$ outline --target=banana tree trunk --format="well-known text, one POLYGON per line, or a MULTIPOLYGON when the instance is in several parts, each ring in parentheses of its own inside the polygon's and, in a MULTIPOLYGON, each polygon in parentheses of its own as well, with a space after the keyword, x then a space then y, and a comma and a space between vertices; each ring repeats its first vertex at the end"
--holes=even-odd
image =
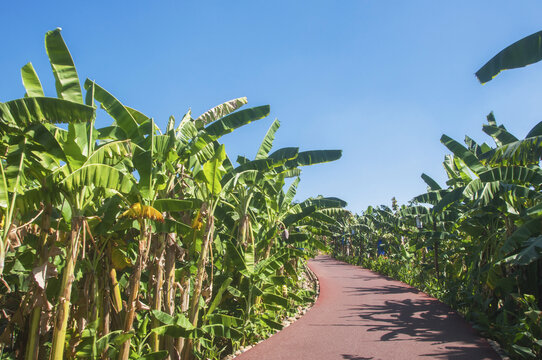
MULTIPOLYGON (((101 318, 101 327, 100 325, 101 333, 102 337, 110 332, 110 328, 111 308, 109 299, 111 298, 110 290, 109 281, 106 276, 107 276, 109 266, 108 266, 107 259, 104 265, 104 276, 99 279, 101 284, 100 289, 103 294, 102 300, 103 308, 103 312, 101 318)), ((103 351, 100 355, 102 359, 105 359, 109 346, 107 343, 103 351)))
POLYGON ((437 281, 440 285, 440 280, 439 261, 439 245, 438 241, 435 241, 434 248, 434 259, 437 281))
MULTIPOLYGON (((151 238, 148 233, 144 221, 140 221, 141 237, 139 244, 139 254, 136 263, 135 272, 131 274, 128 292, 129 294, 129 299, 127 303, 127 308, 123 331, 127 333, 132 330, 135 317, 135 313, 137 305, 141 275, 146 259, 148 244, 151 240, 151 238)), ((128 360, 130 353, 130 348, 131 340, 129 337, 122 345, 118 357, 121 360, 128 360)))
POLYGON ((538 283, 537 292, 537 300, 538 308, 542 310, 542 281, 541 283, 542 275, 542 260, 539 259, 536 263, 537 271, 537 285, 538 283))
MULTIPOLYGON (((156 253, 154 266, 155 268, 154 272, 155 274, 155 283, 153 303, 152 309, 156 310, 162 310, 163 289, 164 282, 163 278, 164 274, 165 248, 165 235, 161 234, 159 237, 159 241, 158 248, 156 253)), ((160 345, 160 339, 158 334, 154 333, 151 336, 151 347, 154 352, 159 351, 160 345)), ((152 328, 155 328, 161 325, 157 319, 152 319, 152 328)))
MULTIPOLYGON (((214 216, 211 214, 208 215, 208 221, 205 235, 197 265, 198 271, 194 283, 194 289, 190 303, 189 316, 189 320, 196 328, 198 324, 199 300, 202 292, 202 288, 210 243, 214 235, 214 216)), ((193 344, 192 339, 185 339, 182 359, 189 360, 193 359, 193 344)))
POLYGON ((268 245, 267 245, 264 257, 264 260, 269 258, 270 256, 271 251, 273 246, 275 237, 272 237, 269 241, 268 245))
MULTIPOLYGON (((169 315, 173 315, 175 310, 175 272, 176 250, 176 233, 169 233, 166 237, 165 267, 165 310, 169 315)), ((168 352, 167 360, 175 360, 180 359, 180 352, 175 347, 174 337, 165 335, 165 348, 168 352)))
MULTIPOLYGON (((39 327, 42 310, 42 305, 36 305, 32 311, 30 319, 30 327, 28 335, 28 341, 25 356, 25 360, 33 360, 38 359, 39 351, 39 338, 40 336, 39 327)), ((49 202, 45 207, 43 213, 42 213, 40 233, 39 257, 38 266, 42 265, 43 263, 47 261, 48 255, 47 257, 48 249, 47 244, 50 227, 50 219, 52 211, 52 206, 49 202)), ((36 297, 45 297, 45 292, 46 284, 44 284, 44 289, 38 286, 35 287, 36 297)))
MULTIPOLYGON (((189 275, 185 275, 181 281, 181 296, 180 294, 181 300, 181 312, 185 313, 189 310, 190 304, 191 281, 189 275)), ((182 354, 185 342, 186 339, 182 338, 176 338, 175 349, 177 350, 178 354, 182 354)))
MULTIPOLYGON (((437 282, 440 284, 439 262, 439 240, 435 238, 434 247, 434 260, 437 282)), ((437 219, 433 218, 433 229, 435 233, 437 231, 436 220, 437 219)))
POLYGON ((83 222, 83 218, 79 216, 73 216, 71 223, 71 233, 70 240, 66 255, 67 255, 66 266, 64 270, 59 298, 57 308, 58 308, 56 317, 50 358, 53 360, 59 360, 63 359, 64 349, 69 312, 72 286, 74 281, 74 275, 75 263, 78 257, 79 239, 80 232, 83 222))

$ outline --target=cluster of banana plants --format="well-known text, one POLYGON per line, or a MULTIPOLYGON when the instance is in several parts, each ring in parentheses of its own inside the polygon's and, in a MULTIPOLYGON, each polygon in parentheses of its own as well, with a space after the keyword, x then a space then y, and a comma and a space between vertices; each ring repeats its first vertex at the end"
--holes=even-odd
MULTIPOLYGON (((336 254, 398 278, 437 296, 461 311, 488 335, 498 340, 514 359, 538 359, 542 357, 542 242, 542 171, 540 164, 542 153, 542 122, 535 125, 524 138, 513 135, 503 125, 499 125, 491 112, 481 130, 491 138, 491 143, 477 143, 467 135, 463 144, 445 135, 440 140, 452 154, 446 156, 443 165, 448 179, 444 187, 424 173, 422 177, 428 187, 427 192, 416 197, 406 206, 369 208, 361 215, 351 216, 348 224, 338 221, 335 228, 334 247, 336 254), (347 238, 348 253, 339 245, 342 234, 349 234, 350 229, 356 229, 355 233, 347 238)), ((476 73, 481 82, 488 82, 502 70, 523 66, 540 60, 542 32, 529 36, 504 49, 476 73)))
POLYGON ((340 159, 341 150, 300 151, 295 146, 271 152, 279 122, 274 120, 253 160, 239 156, 235 167, 218 140, 225 134, 269 115, 269 105, 238 110, 247 103, 246 97, 235 99, 215 107, 194 119, 189 110, 179 122, 171 116, 165 129, 160 129, 152 118, 126 105, 94 81, 86 79, 82 88, 71 54, 58 29, 45 34, 45 46, 55 80, 57 97, 46 97, 39 78, 30 62, 21 71, 26 96, 0 105, 0 358, 51 359, 73 358, 170 359, 217 358, 281 328, 281 318, 298 305, 312 301, 312 290, 300 287, 304 259, 324 245, 315 238, 321 227, 335 220, 325 213, 346 206, 340 198, 313 198, 294 203, 301 167, 340 159), (110 121, 109 125, 97 127, 97 112, 110 121))

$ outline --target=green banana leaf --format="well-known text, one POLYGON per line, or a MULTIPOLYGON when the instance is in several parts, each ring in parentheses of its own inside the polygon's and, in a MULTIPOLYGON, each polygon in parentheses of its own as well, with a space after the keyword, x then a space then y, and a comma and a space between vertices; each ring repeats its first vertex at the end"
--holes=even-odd
POLYGON ((117 126, 118 126, 125 132, 128 137, 133 139, 137 137, 138 133, 138 124, 127 107, 124 106, 119 100, 93 81, 87 79, 84 86, 87 90, 92 87, 94 87, 94 97, 96 101, 98 101, 105 110, 115 121, 117 126))
POLYGON ((534 137, 542 135, 542 121, 538 123, 528 132, 528 134, 524 137, 527 138, 534 137))
POLYGON ((174 199, 158 199, 154 201, 153 206, 155 209, 161 212, 174 212, 190 210, 197 209, 201 207, 202 200, 198 199, 190 199, 186 200, 174 199))
POLYGON ((530 35, 518 41, 502 50, 476 72, 476 76, 481 83, 483 84, 491 80, 502 71, 526 66, 537 62, 542 59, 542 31, 530 35))
POLYGON ((282 148, 277 150, 268 156, 269 159, 273 160, 276 165, 275 166, 286 161, 296 159, 299 153, 299 148, 295 147, 285 147, 287 148, 282 148))
POLYGON ((456 141, 445 135, 442 134, 441 141, 455 156, 459 158, 476 174, 477 174, 488 169, 476 158, 474 154, 462 145, 456 141))
POLYGON ((35 123, 89 123, 95 119, 95 109, 92 107, 66 100, 44 97, 32 97, 30 98, 23 98, 10 101, 4 103, 0 103, 0 121, 13 124, 23 128, 35 123))
POLYGON ((429 176, 424 173, 422 173, 421 177, 428 186, 429 186, 430 190, 441 190, 441 188, 436 181, 429 176))
POLYGON ((61 145, 48 128, 44 125, 40 123, 35 123, 26 128, 26 134, 38 148, 36 152, 36 156, 41 156, 43 157, 45 153, 50 156, 59 162, 62 161, 66 162, 68 161, 63 150, 61 145))
POLYGON ((495 140, 497 146, 501 146, 512 143, 518 141, 517 138, 502 127, 491 125, 483 125, 483 131, 490 136, 495 140))
POLYGON ((339 199, 333 198, 319 198, 315 199, 308 199, 303 202, 292 207, 284 218, 283 223, 287 227, 308 216, 318 210, 325 208, 332 208, 341 207, 345 206, 345 202, 339 199))
POLYGON ((519 166, 500 166, 479 174, 480 181, 487 182, 499 181, 509 183, 518 183, 522 184, 529 183, 535 186, 542 184, 542 171, 539 169, 535 169, 519 166))
POLYGON ((298 156, 293 160, 288 161, 284 166, 284 170, 301 166, 306 166, 328 162, 334 161, 340 159, 342 155, 342 150, 313 150, 311 151, 307 151, 299 152, 298 156))
POLYGON ((202 172, 206 183, 210 193, 214 196, 218 195, 222 191, 222 187, 221 182, 222 178, 226 172, 222 164, 226 157, 224 145, 221 145, 216 153, 214 157, 204 164, 202 172))
POLYGON ((487 159, 488 163, 496 165, 521 165, 538 164, 542 156, 542 135, 532 137, 509 143, 485 153, 482 158, 487 159))
POLYGON ((207 319, 219 305, 222 299, 224 293, 233 280, 233 278, 229 277, 227 279, 223 281, 214 298, 206 312, 203 319, 207 319))
POLYGON ((240 127, 261 119, 267 116, 270 111, 270 107, 267 105, 239 111, 228 115, 223 118, 212 123, 199 132, 197 137, 190 147, 190 153, 194 155, 222 136, 227 134, 240 127))
POLYGON ((442 199, 448 192, 448 190, 438 190, 434 191, 430 191, 426 193, 422 194, 421 194, 413 198, 412 201, 416 203, 424 203, 434 205, 438 204, 442 199))
POLYGON ((68 192, 74 192, 85 186, 94 186, 99 188, 114 189, 123 193, 130 193, 134 185, 134 181, 131 175, 128 175, 113 167, 102 164, 89 164, 83 166, 67 176, 60 181, 60 185, 68 192))
POLYGON ((505 240, 502 246, 499 250, 499 253, 503 255, 508 255, 513 252, 517 251, 525 246, 530 238, 540 235, 540 231, 542 223, 541 218, 536 218, 527 221, 522 225, 515 230, 514 233, 505 240))
POLYGON ((536 236, 538 237, 533 237, 524 242, 523 247, 517 254, 508 257, 503 260, 503 262, 515 265, 525 266, 530 264, 535 261, 539 260, 542 256, 542 236, 536 236))
POLYGON ((258 150, 255 158, 256 160, 261 159, 268 157, 268 155, 272 147, 275 136, 276 131, 280 128, 280 122, 276 118, 269 128, 258 150))
POLYGON ((27 97, 45 97, 43 90, 40 80, 31 62, 30 62, 21 68, 21 73, 22 81, 25 88, 27 97))
POLYGON ((119 141, 113 141, 100 145, 87 159, 84 164, 86 165, 91 164, 103 164, 113 166, 117 164, 122 160, 126 158, 131 156, 131 144, 129 140, 121 140, 119 141))
POLYGON ((46 50, 53 72, 55 79, 57 95, 59 98, 72 101, 78 103, 83 103, 81 87, 74 63, 70 53, 60 33, 61 30, 58 28, 54 30, 47 32, 45 38, 45 44, 46 50))
POLYGON ((217 139, 222 136, 227 134, 240 127, 263 118, 269 115, 270 111, 269 104, 264 106, 261 106, 239 111, 229 115, 219 120, 212 123, 205 128, 205 133, 217 139))
POLYGON ((222 118, 227 115, 235 111, 247 103, 247 97, 242 97, 228 101, 211 109, 207 111, 196 119, 196 121, 200 121, 204 124, 208 124, 222 118))

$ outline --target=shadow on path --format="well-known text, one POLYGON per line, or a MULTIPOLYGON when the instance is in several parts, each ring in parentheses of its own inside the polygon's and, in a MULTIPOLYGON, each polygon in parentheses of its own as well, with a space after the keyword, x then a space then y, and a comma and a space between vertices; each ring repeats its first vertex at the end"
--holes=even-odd
POLYGON ((490 347, 464 320, 447 306, 407 285, 358 267, 338 261, 327 256, 320 256, 308 263, 317 276, 320 282, 321 293, 315 306, 298 321, 240 356, 239 360, 342 360, 443 359, 461 360, 500 359, 490 347))

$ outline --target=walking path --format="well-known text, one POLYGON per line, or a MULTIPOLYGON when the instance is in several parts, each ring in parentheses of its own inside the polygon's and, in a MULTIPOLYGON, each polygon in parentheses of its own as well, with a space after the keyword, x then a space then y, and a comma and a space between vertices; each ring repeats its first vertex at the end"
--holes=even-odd
POLYGON ((447 306, 419 291, 402 283, 363 269, 335 260, 328 256, 319 256, 308 264, 318 277, 320 282, 320 295, 314 306, 299 320, 236 358, 236 360, 330 360, 339 359, 356 360, 431 359, 452 359, 457 360, 500 359, 484 339, 479 338, 467 323, 447 306))

